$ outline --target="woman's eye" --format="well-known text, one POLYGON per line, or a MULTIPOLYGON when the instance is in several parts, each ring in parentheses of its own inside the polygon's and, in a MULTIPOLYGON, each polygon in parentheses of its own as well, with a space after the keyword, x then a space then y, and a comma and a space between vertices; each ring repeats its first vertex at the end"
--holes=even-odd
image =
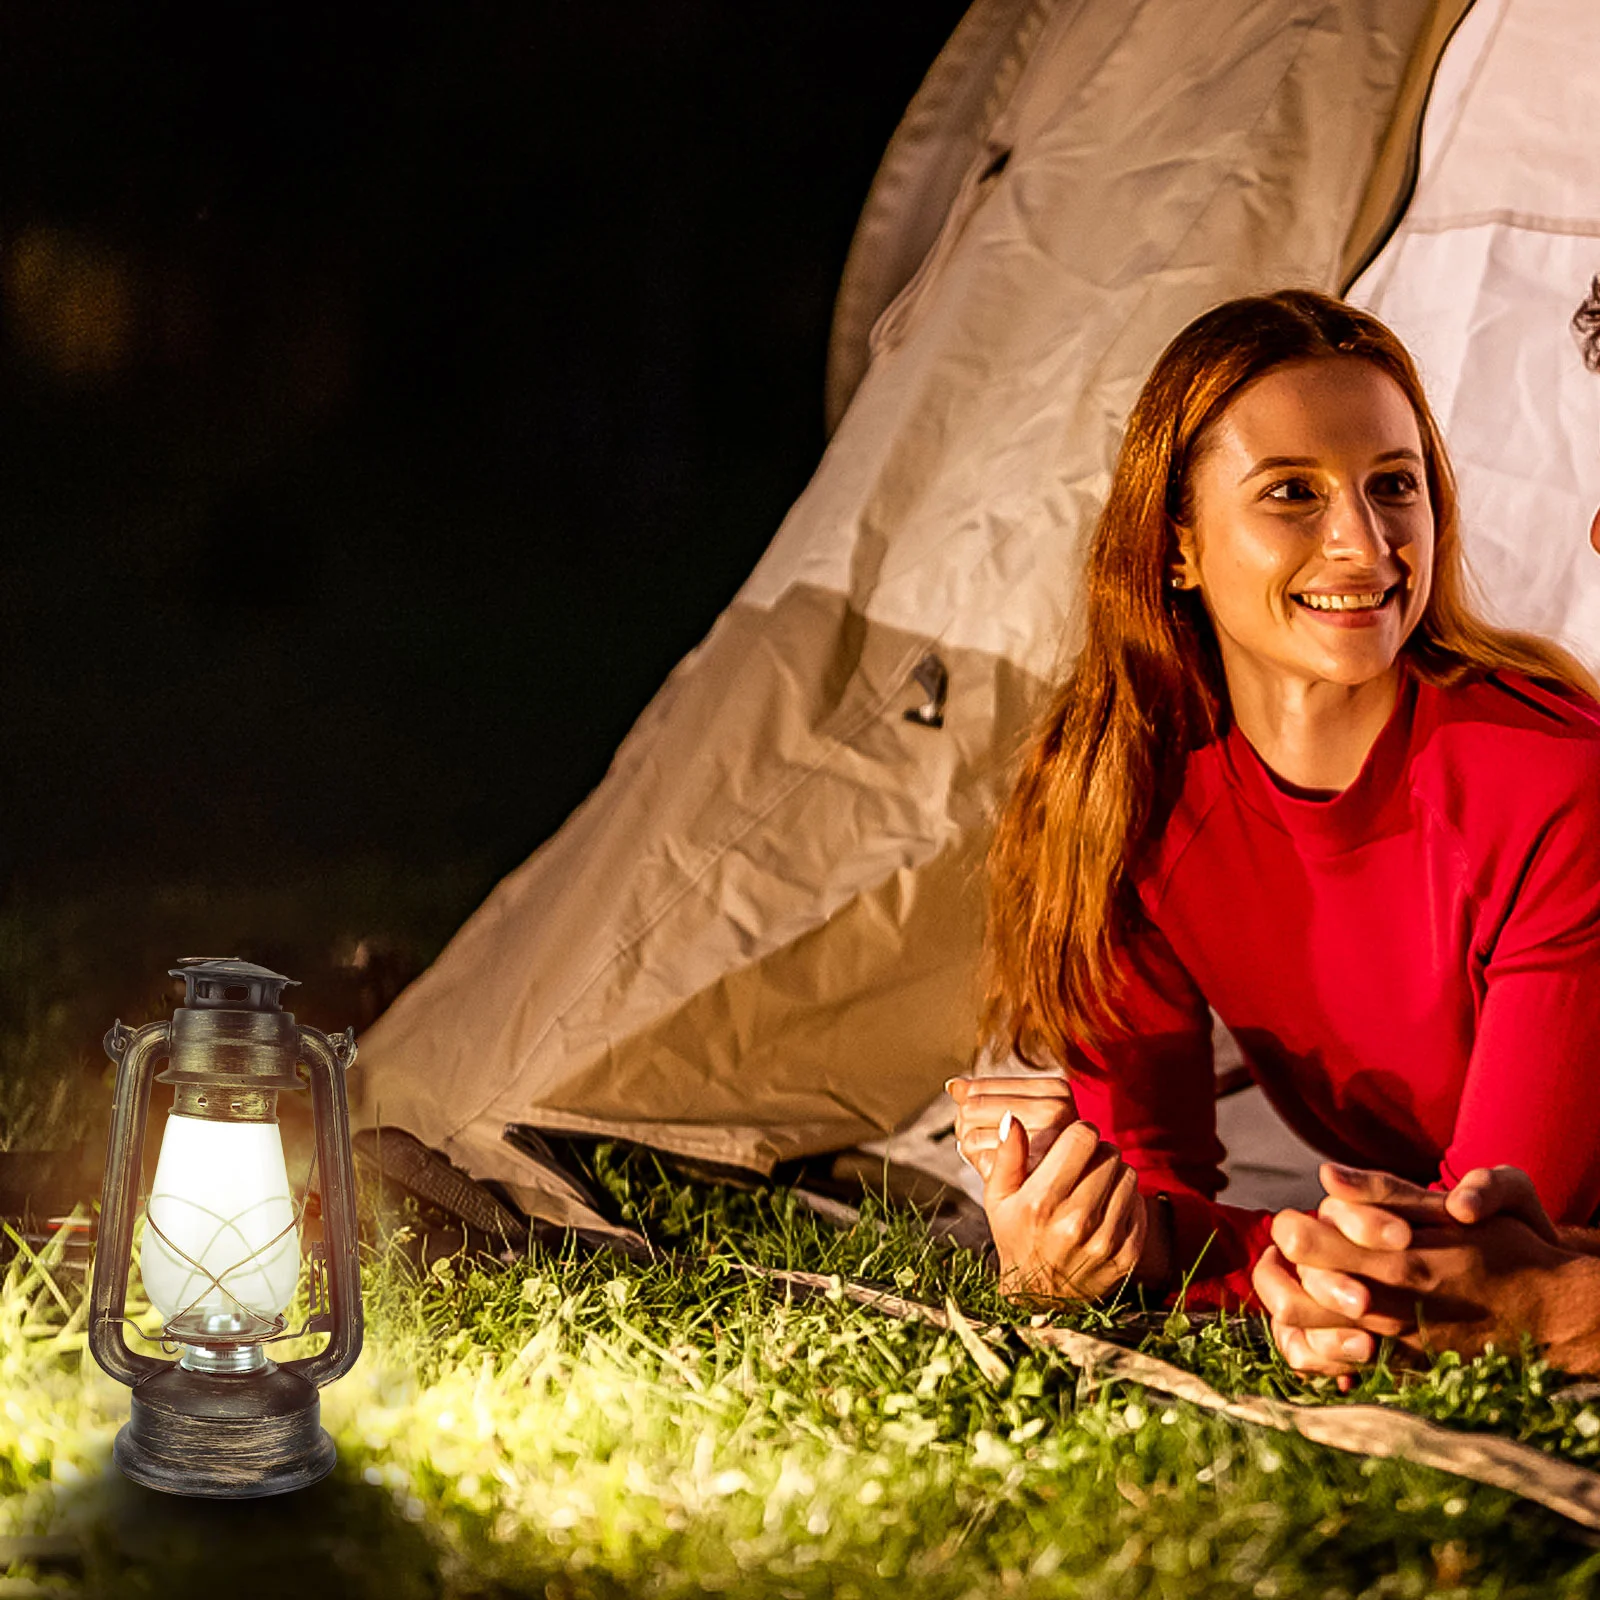
POLYGON ((1408 471, 1398 471, 1381 475, 1373 482, 1373 492, 1381 497, 1390 498, 1405 498, 1416 494, 1421 486, 1415 473, 1408 471))
POLYGON ((1285 503, 1303 503, 1315 499, 1315 490, 1306 479, 1288 479, 1272 484, 1266 491, 1266 497, 1285 503))

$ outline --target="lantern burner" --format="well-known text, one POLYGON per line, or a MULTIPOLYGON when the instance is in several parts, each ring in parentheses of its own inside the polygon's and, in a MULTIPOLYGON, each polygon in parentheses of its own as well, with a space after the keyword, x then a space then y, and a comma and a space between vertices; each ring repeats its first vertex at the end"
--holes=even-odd
MULTIPOLYGON (((178 1366, 186 1370, 215 1374, 240 1374, 266 1370, 272 1365, 262 1343, 221 1343, 213 1345, 186 1342, 178 1366)), ((228 1330, 223 1330, 213 1337, 220 1337, 228 1330)))

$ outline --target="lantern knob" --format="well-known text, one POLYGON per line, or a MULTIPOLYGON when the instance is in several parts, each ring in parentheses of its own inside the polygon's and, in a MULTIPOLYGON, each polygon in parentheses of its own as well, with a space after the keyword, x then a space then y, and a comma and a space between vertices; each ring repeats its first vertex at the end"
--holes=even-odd
POLYGON ((197 1010, 222 1009, 271 1012, 282 1010, 281 996, 285 986, 298 986, 298 981, 236 957, 190 957, 181 959, 168 974, 185 982, 184 1008, 197 1010))

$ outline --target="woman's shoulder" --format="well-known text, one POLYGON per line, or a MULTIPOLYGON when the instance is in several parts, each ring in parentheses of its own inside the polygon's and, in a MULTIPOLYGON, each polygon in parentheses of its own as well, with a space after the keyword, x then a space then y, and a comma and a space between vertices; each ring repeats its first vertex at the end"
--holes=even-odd
POLYGON ((1592 943, 1600 923, 1600 706, 1586 696, 1505 671, 1438 690, 1438 722, 1417 754, 1412 793, 1448 832, 1470 876, 1472 897, 1484 908, 1484 927, 1496 930, 1490 943, 1502 959, 1514 959, 1518 951, 1550 948, 1573 936, 1592 943))
POLYGON ((1413 749, 1413 787, 1432 791, 1453 811, 1480 809, 1476 802, 1489 802, 1494 813, 1549 814, 1552 806, 1590 812, 1600 826, 1600 704, 1575 689, 1537 681, 1517 672, 1476 673, 1452 684, 1420 686, 1416 738, 1413 749))
POLYGON ((1600 758, 1600 703, 1575 689, 1534 680, 1521 673, 1497 671, 1473 674, 1449 685, 1423 685, 1420 692, 1421 723, 1443 737, 1444 749, 1457 759, 1485 760, 1515 752, 1541 765, 1586 767, 1600 758))
POLYGON ((1204 827, 1211 812, 1232 793, 1225 754, 1225 741, 1219 736, 1185 755, 1182 781, 1172 805, 1138 863, 1133 875, 1134 885, 1147 911, 1154 910, 1174 869, 1204 827))

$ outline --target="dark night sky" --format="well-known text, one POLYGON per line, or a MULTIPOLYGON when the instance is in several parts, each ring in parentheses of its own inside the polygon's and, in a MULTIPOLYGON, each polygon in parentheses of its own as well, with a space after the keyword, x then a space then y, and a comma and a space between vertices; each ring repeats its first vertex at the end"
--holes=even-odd
POLYGON ((600 777, 612 750, 673 663, 697 641, 758 557, 820 454, 823 357, 832 297, 857 212, 894 123, 964 7, 959 0, 665 0, 632 5, 443 2, 343 13, 326 7, 121 4, 9 6, 0 20, 0 625, 3 629, 1 881, 39 883, 81 869, 180 873, 208 860, 244 873, 359 854, 426 863, 473 855, 507 868, 550 832, 600 777))

